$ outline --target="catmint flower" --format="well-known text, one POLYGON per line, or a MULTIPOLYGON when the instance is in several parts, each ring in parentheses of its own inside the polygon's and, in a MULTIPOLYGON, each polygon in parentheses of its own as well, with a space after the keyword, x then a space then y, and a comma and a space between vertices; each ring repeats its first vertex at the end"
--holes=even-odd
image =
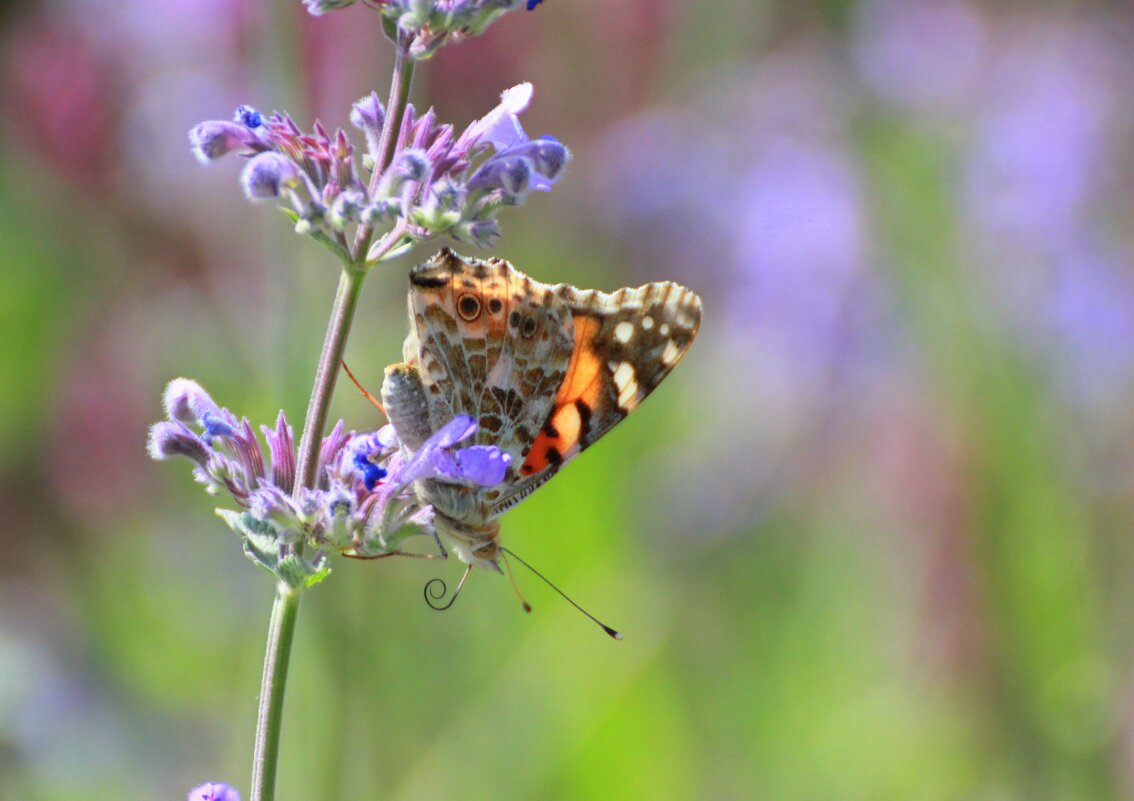
MULTIPOLYGON (((521 205, 531 191, 548 191, 563 173, 571 153, 553 136, 528 137, 518 117, 530 104, 534 90, 528 82, 503 91, 499 105, 457 134, 452 125, 439 122, 432 108, 419 116, 412 103, 407 106, 391 159, 380 175, 362 177, 353 146, 342 129, 330 133, 317 122, 312 133, 303 133, 290 117, 277 113, 265 116, 248 106, 239 106, 232 121, 207 121, 195 127, 189 136, 197 158, 207 162, 231 152, 249 157, 239 179, 246 197, 256 201, 275 199, 290 210, 298 232, 312 234, 342 255, 348 227, 354 225, 385 226, 401 245, 397 248, 382 237, 375 238, 367 263, 403 254, 408 246, 442 235, 483 247, 491 244, 501 231, 495 217, 503 207, 521 205)), ((368 148, 360 170, 372 170, 380 158, 378 150, 386 113, 376 95, 371 93, 354 104, 350 122, 364 133, 368 148)))
POLYGON ((281 154, 268 152, 257 155, 248 162, 241 174, 241 186, 246 196, 251 200, 268 199, 280 196, 284 190, 298 186, 301 180, 298 168, 281 154))
POLYGON ((178 378, 168 385, 163 398, 168 419, 151 427, 148 450, 156 460, 184 456, 194 463, 194 477, 213 495, 228 495, 236 509, 218 509, 218 513, 243 540, 245 552, 253 561, 297 587, 319 582, 329 571, 322 548, 370 556, 398 549, 400 542, 415 534, 432 534, 433 509, 421 503, 413 489, 414 482, 431 479, 493 487, 504 480, 511 457, 492 445, 461 446, 477 431, 475 419, 460 415, 434 433, 413 454, 404 449, 391 425, 372 432, 346 433, 341 420, 324 440, 320 450, 316 486, 292 493, 296 461, 293 432, 281 411, 274 428, 260 427, 269 452, 267 461, 249 422, 218 406, 197 382, 178 378), (305 559, 285 552, 285 547, 307 542, 319 550, 305 559))
POLYGON ((240 801, 240 795, 236 789, 229 785, 222 783, 215 783, 209 782, 192 789, 188 795, 188 801, 240 801))
MULTIPOLYGON (((469 36, 481 34, 488 26, 502 15, 523 5, 531 12, 543 0, 372 0, 366 4, 378 12, 395 27, 400 39, 408 42, 408 53, 415 59, 429 58, 443 45, 450 42, 458 42, 469 36)), ((303 0, 309 14, 318 15, 353 4, 354 0, 303 0)))
POLYGON ((382 129, 385 121, 385 110, 376 92, 373 92, 355 103, 350 114, 350 120, 353 125, 363 131, 366 137, 370 153, 377 153, 382 129))

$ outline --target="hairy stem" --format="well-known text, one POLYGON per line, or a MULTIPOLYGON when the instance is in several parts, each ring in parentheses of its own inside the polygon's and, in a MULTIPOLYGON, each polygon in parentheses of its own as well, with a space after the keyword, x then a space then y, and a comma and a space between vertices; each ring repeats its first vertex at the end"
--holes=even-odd
POLYGON ((253 767, 251 801, 270 801, 274 799, 284 695, 291 648, 299 605, 300 591, 291 589, 282 582, 277 585, 277 593, 272 610, 262 679, 253 767))

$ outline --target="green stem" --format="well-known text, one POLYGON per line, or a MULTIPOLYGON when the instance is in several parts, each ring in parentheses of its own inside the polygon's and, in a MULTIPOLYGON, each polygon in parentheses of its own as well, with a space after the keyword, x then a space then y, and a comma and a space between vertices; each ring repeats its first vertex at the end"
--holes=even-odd
MULTIPOLYGON (((369 195, 373 195, 383 174, 392 162, 405 113, 414 71, 414 60, 408 56, 408 41, 399 41, 395 50, 395 60, 389 96, 386 106, 386 116, 379 142, 374 168, 369 181, 369 195)), ((374 228, 368 225, 361 225, 356 234, 353 253, 355 264, 362 264, 366 259, 374 228)))
POLYGON ((291 589, 281 582, 277 586, 277 593, 273 606, 262 678, 253 769, 251 801, 274 801, 275 783, 278 759, 284 695, 291 648, 299 605, 300 591, 291 589))
POLYGON ((293 492, 297 493, 304 488, 313 488, 316 484, 320 447, 328 416, 330 402, 340 370, 340 366, 355 312, 365 272, 351 265, 344 265, 340 278, 332 312, 317 370, 299 447, 299 455, 293 492))
MULTIPOLYGON (((356 237, 353 261, 344 263, 316 374, 299 446, 294 493, 317 485, 320 452, 330 404, 367 269, 363 265, 373 232, 369 226, 361 226, 356 237)), ((263 672, 254 756, 251 801, 274 801, 285 685, 301 591, 290 588, 282 582, 278 585, 270 625, 263 672)), ((399 43, 386 118, 380 141, 379 156, 371 181, 373 185, 392 159, 405 112, 414 67, 405 43, 399 43)), ((389 236, 382 249, 385 253, 396 244, 397 237, 389 236)))

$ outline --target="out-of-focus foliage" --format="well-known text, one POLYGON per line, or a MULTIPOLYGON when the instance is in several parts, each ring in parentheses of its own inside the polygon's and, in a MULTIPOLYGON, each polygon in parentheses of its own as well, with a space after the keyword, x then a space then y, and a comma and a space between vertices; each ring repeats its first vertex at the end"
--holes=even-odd
MULTIPOLYGON (((513 214, 497 252, 537 279, 608 288, 673 277, 704 295, 704 329, 685 362, 635 416, 505 519, 504 541, 627 636, 614 644, 529 575, 518 577, 536 612, 525 617, 505 578, 478 573, 454 608, 440 616, 421 601, 422 584, 458 564, 345 562, 303 602, 283 736, 282 798, 340 799, 1113 799, 1134 797, 1132 697, 1134 286, 1132 118, 1134 18, 1127 3, 825 2, 574 0, 507 16, 482 37, 441 51, 418 72, 413 98, 459 123, 475 119, 507 86, 533 81, 532 129, 556 131, 575 156, 556 193, 513 214)), ((299 2, 50 0, 5 6, 0 19, 0 502, 0 798, 58 801, 91 797, 178 798, 205 780, 246 786, 271 589, 181 470, 146 459, 145 436, 167 379, 191 375, 258 423, 302 415, 336 279, 336 266, 279 216, 246 206, 235 186, 238 164, 201 169, 189 153, 186 130, 244 103, 346 126, 351 101, 388 84, 389 49, 363 6, 310 19, 299 2)), ((381 266, 369 280, 346 360, 374 388, 405 334, 405 261, 381 266)), ((342 384, 331 415, 373 429, 377 413, 342 384)))

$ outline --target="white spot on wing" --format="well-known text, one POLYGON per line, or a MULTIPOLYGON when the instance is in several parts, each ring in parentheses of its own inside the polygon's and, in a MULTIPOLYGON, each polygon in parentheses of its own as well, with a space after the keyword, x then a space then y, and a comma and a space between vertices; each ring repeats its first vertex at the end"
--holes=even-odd
POLYGON ((618 366, 613 375, 613 380, 620 393, 623 393, 628 384, 636 384, 635 379, 635 372, 633 366, 628 362, 621 362, 618 366))
POLYGON ((624 344, 629 342, 633 335, 634 331, 634 327, 632 323, 628 321, 622 321, 615 326, 614 335, 619 342, 624 344))
POLYGON ((647 331, 652 329, 654 325, 654 321, 652 316, 647 315, 642 318, 641 324, 642 328, 647 331))
POLYGON ((668 336, 670 328, 668 323, 663 323, 659 329, 659 333, 663 336, 668 336))
POLYGON ((634 368, 629 362, 621 362, 613 375, 613 380, 619 392, 618 404, 625 412, 632 408, 637 399, 638 387, 634 368))
POLYGON ((668 367, 676 363, 681 354, 678 348, 673 340, 668 340, 661 356, 662 364, 668 367))

